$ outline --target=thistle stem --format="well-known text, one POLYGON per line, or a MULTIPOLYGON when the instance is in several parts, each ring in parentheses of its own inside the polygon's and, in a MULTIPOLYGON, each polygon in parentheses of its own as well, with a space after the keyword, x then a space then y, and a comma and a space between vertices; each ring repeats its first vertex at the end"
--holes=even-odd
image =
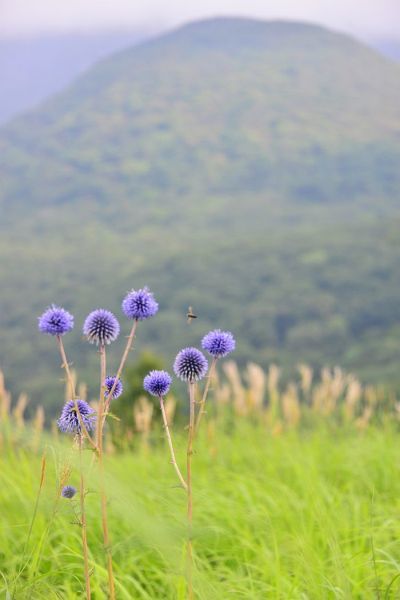
POLYGON ((82 541, 84 564, 85 587, 87 600, 91 599, 90 579, 88 555, 87 534, 87 525, 85 507, 85 491, 83 471, 82 460, 82 447, 83 443, 82 436, 79 434, 79 453, 80 475, 80 506, 81 516, 80 516, 82 535, 82 541))
POLYGON ((101 344, 99 347, 100 361, 100 386, 99 399, 97 420, 96 437, 97 446, 99 454, 103 453, 102 452, 103 438, 103 432, 104 420, 103 420, 105 405, 105 390, 106 368, 106 356, 105 345, 101 344))
POLYGON ((164 403, 163 397, 159 395, 160 404, 165 432, 166 432, 167 439, 171 455, 171 461, 177 474, 180 481, 184 489, 187 491, 188 487, 186 482, 182 475, 176 460, 174 449, 170 432, 167 419, 164 403))
POLYGON ((120 378, 127 359, 130 351, 132 348, 138 322, 139 320, 135 319, 128 337, 126 346, 125 348, 116 374, 114 383, 107 396, 105 400, 105 409, 103 417, 103 423, 109 410, 110 402, 113 394, 120 378))
POLYGON ((189 382, 190 415, 189 418, 188 443, 187 450, 187 509, 188 531, 187 556, 187 573, 188 595, 189 600, 193 600, 193 586, 192 582, 193 560, 192 533, 193 510, 192 491, 192 463, 193 447, 195 418, 195 386, 194 382, 189 382))
POLYGON ((103 419, 105 400, 106 359, 105 347, 103 343, 99 348, 100 356, 100 391, 98 415, 97 440, 98 455, 100 475, 100 484, 101 504, 103 539, 107 562, 109 594, 110 600, 115 600, 115 588, 113 572, 112 556, 108 526, 107 511, 107 500, 105 491, 104 476, 103 451, 103 431, 104 419, 103 419))
POLYGON ((198 434, 199 427, 201 420, 203 414, 205 414, 204 408, 213 376, 216 369, 217 357, 213 357, 213 359, 211 363, 209 372, 204 390, 202 398, 200 402, 199 409, 196 421, 195 429, 195 433, 198 434))
POLYGON ((75 409, 83 436, 88 440, 92 447, 92 448, 96 449, 96 445, 89 433, 82 418, 79 408, 73 378, 70 369, 62 339, 61 335, 57 335, 57 339, 60 353, 62 361, 62 367, 65 371, 67 376, 67 381, 70 388, 71 396, 72 400, 74 401, 75 409))

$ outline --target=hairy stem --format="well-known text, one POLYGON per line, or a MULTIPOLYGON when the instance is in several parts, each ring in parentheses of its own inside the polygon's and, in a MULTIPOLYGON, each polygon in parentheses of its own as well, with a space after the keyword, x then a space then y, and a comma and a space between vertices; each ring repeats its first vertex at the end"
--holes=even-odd
POLYGON ((202 398, 199 405, 199 409, 197 417, 195 429, 195 433, 197 433, 199 429, 200 422, 203 414, 205 414, 204 408, 213 376, 215 371, 217 362, 217 358, 215 356, 212 361, 203 394, 202 398))
POLYGON ((96 436, 97 450, 98 448, 99 456, 102 452, 103 440, 103 434, 104 420, 103 420, 105 405, 105 390, 106 368, 106 356, 105 345, 101 344, 99 347, 100 361, 100 384, 99 399, 97 419, 96 436))
POLYGON ((84 564, 85 587, 87 600, 91 600, 90 578, 88 554, 87 533, 87 525, 85 507, 85 491, 82 458, 82 447, 83 443, 82 436, 79 434, 79 454, 80 476, 80 518, 82 534, 82 541, 84 564))
POLYGON ((96 449, 96 445, 89 433, 82 418, 77 401, 77 398, 73 378, 70 369, 62 339, 62 337, 58 334, 57 339, 60 353, 62 361, 62 368, 64 368, 67 376, 68 385, 69 385, 71 394, 71 398, 74 402, 75 406, 75 409, 83 436, 88 440, 92 447, 92 448, 96 449))
POLYGON ((185 480, 182 475, 176 460, 174 449, 166 415, 163 397, 161 396, 159 397, 164 427, 171 455, 171 461, 177 474, 180 481, 183 487, 187 491, 188 487, 185 480))
POLYGON ((187 573, 188 595, 189 600, 193 600, 193 586, 192 581, 193 559, 192 536, 193 507, 192 494, 192 461, 195 420, 195 386, 194 382, 189 382, 189 390, 190 410, 188 436, 187 457, 187 509, 188 531, 187 556, 187 573))
POLYGON ((111 389, 107 395, 105 402, 105 409, 103 417, 103 423, 109 410, 111 399, 117 385, 118 379, 120 379, 121 375, 130 351, 132 348, 138 322, 136 318, 133 324, 129 335, 127 339, 127 343, 122 356, 118 369, 116 374, 114 383, 111 389))
POLYGON ((112 556, 108 526, 107 511, 107 500, 105 490, 103 455, 103 435, 105 396, 106 362, 106 357, 105 346, 101 345, 99 349, 100 355, 100 391, 97 430, 97 442, 100 477, 101 510, 102 516, 103 541, 106 554, 108 578, 109 594, 110 600, 115 600, 115 588, 113 572, 112 556))

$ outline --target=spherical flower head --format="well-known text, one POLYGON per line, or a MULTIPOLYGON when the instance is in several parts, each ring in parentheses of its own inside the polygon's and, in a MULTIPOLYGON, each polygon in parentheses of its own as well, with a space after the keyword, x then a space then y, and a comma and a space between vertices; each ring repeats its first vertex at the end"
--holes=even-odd
POLYGON ((210 332, 203 337, 202 342, 202 348, 215 358, 219 358, 227 356, 231 352, 235 349, 235 340, 231 332, 226 331, 222 331, 218 329, 210 332))
POLYGON ((122 310, 127 317, 131 319, 144 320, 153 316, 158 312, 158 304, 154 298, 154 297, 147 287, 143 287, 145 288, 137 290, 132 289, 125 297, 122 303, 122 310))
POLYGON ((174 364, 174 371, 178 378, 184 381, 193 382, 201 379, 206 375, 208 368, 208 363, 204 355, 197 348, 189 347, 180 351, 176 357, 174 364))
POLYGON ((57 422, 59 429, 64 433, 82 434, 81 421, 82 421, 87 431, 91 431, 93 429, 96 418, 94 415, 95 412, 85 400, 77 399, 76 401, 80 415, 80 419, 76 410, 75 401, 73 400, 68 401, 64 406, 60 417, 57 422))
POLYGON ((153 370, 144 378, 143 385, 144 389, 149 393, 154 396, 161 397, 165 396, 168 392, 172 382, 172 378, 168 372, 161 370, 153 370))
POLYGON ((64 486, 61 492, 61 496, 64 498, 71 499, 76 495, 77 491, 75 487, 74 486, 66 485, 68 486, 64 486))
POLYGON ((55 336, 63 335, 71 330, 74 325, 74 317, 67 311, 64 308, 52 305, 40 316, 38 325, 40 332, 55 336))
POLYGON ((102 345, 109 344, 117 338, 120 332, 120 326, 117 319, 112 312, 104 309, 96 309, 89 314, 84 323, 83 330, 84 335, 85 335, 90 343, 95 343, 98 345, 102 345))
POLYGON ((112 399, 117 399, 122 394, 123 390, 123 386, 121 380, 116 378, 115 376, 107 376, 105 380, 105 397, 108 397, 114 385, 115 384, 114 390, 112 394, 112 399))

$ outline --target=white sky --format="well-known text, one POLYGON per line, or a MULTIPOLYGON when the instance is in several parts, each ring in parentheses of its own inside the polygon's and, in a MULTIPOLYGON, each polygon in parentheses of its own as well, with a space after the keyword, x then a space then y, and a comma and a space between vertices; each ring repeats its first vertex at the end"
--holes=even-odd
POLYGON ((142 28, 160 30, 195 19, 219 15, 260 17, 265 19, 282 18, 315 22, 365 38, 400 38, 400 0, 0 0, 0 36, 20 36, 59 32, 125 30, 142 28))

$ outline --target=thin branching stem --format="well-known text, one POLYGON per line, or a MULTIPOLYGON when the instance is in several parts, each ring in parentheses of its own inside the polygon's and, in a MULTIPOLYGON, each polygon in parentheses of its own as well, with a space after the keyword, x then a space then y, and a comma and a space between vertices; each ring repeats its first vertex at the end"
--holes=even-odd
POLYGON ((100 390, 98 416, 97 433, 97 442, 100 478, 101 511, 102 515, 102 523, 104 547, 106 554, 108 578, 109 596, 110 600, 115 600, 115 586, 113 572, 112 555, 108 525, 107 510, 107 499, 105 489, 104 473, 103 454, 103 429, 104 421, 103 417, 105 404, 105 390, 106 368, 106 357, 105 346, 102 344, 99 349, 100 355, 100 390))
POLYGON ((114 392, 120 378, 128 356, 133 344, 137 326, 139 320, 135 319, 128 337, 127 342, 116 374, 114 383, 106 397, 105 402, 105 409, 104 414, 102 418, 103 424, 109 410, 110 403, 114 392))
POLYGON ((198 432, 201 420, 203 414, 206 414, 204 409, 208 394, 212 379, 214 375, 216 368, 217 361, 217 357, 213 357, 210 367, 209 373, 207 377, 206 383, 202 397, 202 398, 199 404, 199 410, 197 416, 195 428, 196 435, 198 432))
POLYGON ((171 461, 177 474, 180 481, 184 489, 187 491, 187 484, 181 472, 177 463, 174 450, 171 436, 168 424, 163 397, 161 395, 159 398, 164 427, 166 434, 169 447, 171 455, 171 461))
POLYGON ((189 600, 193 600, 193 585, 192 581, 193 561, 192 533, 193 511, 192 488, 192 465, 193 445, 195 429, 195 382, 189 382, 189 399, 190 403, 189 424, 188 434, 187 457, 187 509, 188 531, 187 556, 187 574, 188 596, 189 600))
POLYGON ((79 453, 80 481, 80 521, 82 536, 82 543, 84 563, 84 568, 85 588, 87 600, 91 600, 90 576, 88 555, 87 532, 87 525, 85 507, 85 496, 86 492, 85 488, 82 459, 82 450, 83 442, 82 435, 78 435, 79 453))
POLYGON ((58 334, 57 339, 60 353, 62 361, 62 367, 66 372, 68 384, 70 388, 71 398, 74 402, 75 406, 75 409, 83 436, 88 440, 93 449, 97 449, 96 445, 89 433, 82 418, 78 405, 74 382, 67 358, 65 350, 62 339, 63 338, 58 334))

